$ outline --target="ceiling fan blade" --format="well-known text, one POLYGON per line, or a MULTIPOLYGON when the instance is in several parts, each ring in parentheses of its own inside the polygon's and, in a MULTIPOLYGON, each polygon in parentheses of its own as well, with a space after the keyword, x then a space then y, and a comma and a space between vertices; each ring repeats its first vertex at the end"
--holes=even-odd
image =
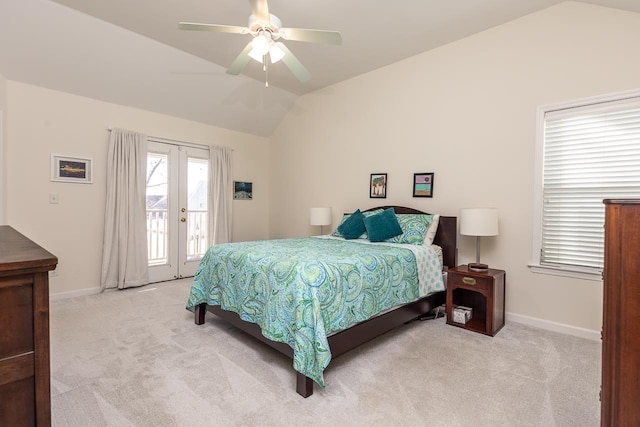
POLYGON ((206 31, 228 33, 247 34, 249 33, 249 29, 245 27, 211 24, 180 22, 178 26, 179 29, 184 30, 206 31))
POLYGON ((248 54, 252 48, 252 41, 250 41, 245 47, 226 71, 228 74, 235 75, 239 75, 240 73, 251 59, 248 54))
POLYGON ((285 53, 285 54, 282 60, 288 67, 297 78, 300 81, 304 83, 311 79, 311 75, 309 71, 304 66, 293 54, 284 44, 280 43, 279 46, 285 53))
POLYGON ((267 27, 270 23, 270 18, 267 0, 249 0, 252 11, 253 16, 259 21, 263 22, 267 24, 267 27))
POLYGON ((310 29, 290 28, 280 28, 279 33, 284 39, 288 40, 308 42, 325 43, 340 45, 342 44, 342 38, 340 32, 332 31, 310 29))

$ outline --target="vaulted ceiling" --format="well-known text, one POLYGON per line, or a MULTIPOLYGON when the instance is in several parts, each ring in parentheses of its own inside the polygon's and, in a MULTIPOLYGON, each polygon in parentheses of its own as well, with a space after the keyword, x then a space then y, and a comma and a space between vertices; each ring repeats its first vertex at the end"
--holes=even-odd
MULTIPOLYGON (((240 76, 233 76, 224 72, 251 38, 247 35, 178 30, 179 21, 246 26, 251 12, 249 1, 235 0, 55 0, 1 0, 0 5, 0 74, 8 79, 171 115, 257 135, 269 136, 299 96, 345 80, 476 33, 561 2, 561 0, 398 0, 391 2, 364 0, 269 0, 269 12, 279 17, 285 27, 334 30, 342 33, 343 45, 339 46, 285 40, 287 46, 312 74, 308 83, 300 83, 281 61, 269 68, 267 89, 264 84, 266 76, 258 62, 250 61, 240 76)), ((640 13, 640 0, 584 0, 585 3, 617 8, 640 13)))

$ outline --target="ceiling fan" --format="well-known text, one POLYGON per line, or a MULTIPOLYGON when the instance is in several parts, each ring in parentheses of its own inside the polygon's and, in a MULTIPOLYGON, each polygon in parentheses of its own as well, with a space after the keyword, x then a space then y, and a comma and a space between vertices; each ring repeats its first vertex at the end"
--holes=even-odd
MULTIPOLYGON (((189 30, 244 34, 250 34, 253 38, 245 47, 227 70, 227 74, 238 75, 252 58, 263 64, 263 71, 268 72, 268 62, 275 63, 282 60, 297 78, 300 82, 306 82, 310 80, 311 74, 306 68, 279 39, 308 42, 323 43, 342 45, 342 38, 340 32, 323 30, 292 28, 283 28, 279 18, 269 13, 267 0, 249 0, 252 12, 249 18, 248 27, 184 22, 179 22, 179 30, 189 30)), ((268 79, 265 85, 268 86, 268 79)))

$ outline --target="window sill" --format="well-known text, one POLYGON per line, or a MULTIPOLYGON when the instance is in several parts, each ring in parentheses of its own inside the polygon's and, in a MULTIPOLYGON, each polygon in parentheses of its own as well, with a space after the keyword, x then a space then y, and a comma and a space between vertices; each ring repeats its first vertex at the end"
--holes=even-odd
POLYGON ((595 272, 591 270, 577 268, 573 269, 565 267, 562 268, 558 267, 545 266, 538 264, 532 264, 528 264, 529 269, 534 273, 541 274, 546 274, 580 279, 596 281, 602 281, 603 277, 601 272, 595 272))

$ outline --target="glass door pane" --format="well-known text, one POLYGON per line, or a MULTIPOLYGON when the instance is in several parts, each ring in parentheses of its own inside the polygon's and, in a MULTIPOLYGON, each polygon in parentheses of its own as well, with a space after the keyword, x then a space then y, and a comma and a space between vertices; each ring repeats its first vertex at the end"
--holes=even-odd
POLYGON ((168 207, 168 156, 165 154, 153 153, 149 153, 147 157, 146 211, 148 254, 149 266, 168 264, 168 259, 168 207))
POLYGON ((147 220, 147 238, 149 266, 149 277, 150 283, 174 279, 179 276, 177 259, 178 255, 177 244, 179 236, 179 228, 177 224, 178 198, 178 150, 175 146, 149 141, 147 160, 146 206, 147 220))
POLYGON ((208 221, 208 160, 199 158, 188 157, 187 184, 187 243, 187 260, 191 261, 201 259, 208 247, 207 241, 208 221))
POLYGON ((180 241, 178 253, 179 271, 179 277, 186 277, 194 275, 201 259, 204 255, 208 247, 207 239, 208 227, 208 196, 209 150, 192 147, 181 147, 180 154, 181 161, 180 182, 180 241))

